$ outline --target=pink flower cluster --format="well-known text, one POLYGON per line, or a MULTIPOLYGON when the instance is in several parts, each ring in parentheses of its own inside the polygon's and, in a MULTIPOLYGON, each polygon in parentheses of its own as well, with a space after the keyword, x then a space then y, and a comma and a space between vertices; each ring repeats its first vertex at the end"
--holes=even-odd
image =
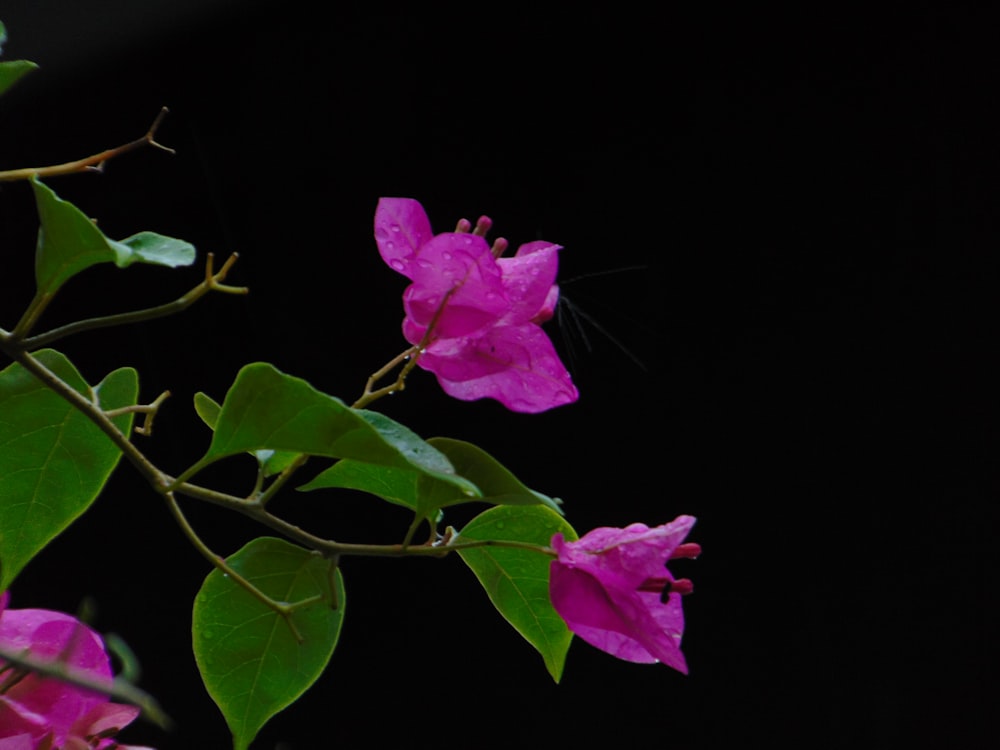
POLYGON ((683 542, 696 520, 690 516, 679 516, 673 522, 653 528, 637 522, 624 528, 596 528, 574 542, 566 542, 562 534, 555 534, 551 543, 558 556, 550 566, 550 594, 553 605, 573 633, 594 646, 620 659, 642 663, 660 662, 686 674, 688 665, 680 648, 684 625, 681 597, 694 589, 689 579, 675 579, 665 565, 669 559, 698 557, 700 545, 683 542))
MULTIPOLYGON (((91 691, 54 677, 29 672, 0 660, 0 750, 151 750, 146 748, 118 744, 114 738, 118 731, 134 720, 139 714, 139 708, 110 702, 108 695, 91 691)), ((76 618, 63 613, 42 609, 5 609, 9 595, 5 592, 0 598, 0 646, 8 653, 22 654, 35 660, 58 663, 66 669, 92 680, 110 682, 112 678, 110 660, 100 636, 76 618)))
POLYGON ((419 366, 435 374, 442 388, 450 395, 465 401, 491 397, 516 412, 536 413, 575 401, 579 394, 541 324, 552 317, 560 290, 555 284, 560 246, 540 240, 521 245, 512 257, 501 257, 507 241, 498 239, 491 248, 484 237, 492 222, 482 216, 474 229, 464 219, 455 231, 435 235, 421 203, 409 198, 380 198, 375 213, 375 239, 384 262, 411 281, 403 296, 405 315, 402 333, 411 344, 424 347, 417 361, 419 366))

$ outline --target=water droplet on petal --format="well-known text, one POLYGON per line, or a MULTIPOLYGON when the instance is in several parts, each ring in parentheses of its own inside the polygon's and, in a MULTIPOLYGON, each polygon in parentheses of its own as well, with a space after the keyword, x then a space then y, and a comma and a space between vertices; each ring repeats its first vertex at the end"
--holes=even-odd
POLYGON ((451 253, 446 251, 442 253, 442 258, 447 261, 447 260, 451 260, 453 256, 452 255, 451 253))
POLYGON ((402 260, 398 259, 392 259, 389 264, 394 270, 401 271, 405 269, 406 265, 402 260))
POLYGON ((390 227, 391 231, 395 233, 399 233, 401 231, 401 227, 397 224, 392 224, 390 227))

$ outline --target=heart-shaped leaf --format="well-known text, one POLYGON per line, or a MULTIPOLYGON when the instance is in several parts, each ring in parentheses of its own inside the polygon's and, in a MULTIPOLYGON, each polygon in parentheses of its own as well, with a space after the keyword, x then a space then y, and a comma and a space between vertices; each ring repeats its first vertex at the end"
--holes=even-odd
POLYGON ((207 690, 220 709, 234 738, 234 750, 245 750, 266 722, 301 696, 324 671, 335 648, 343 620, 345 597, 340 570, 330 576, 330 562, 304 549, 275 538, 263 537, 253 540, 226 561, 240 575, 272 599, 293 604, 318 597, 318 601, 296 609, 290 616, 301 641, 281 614, 277 613, 218 570, 209 573, 196 597, 193 610, 193 644, 195 659, 207 690))
MULTIPOLYGON (((16 362, 0 372, 0 591, 6 590, 25 565, 90 506, 103 488, 120 457, 120 451, 96 425, 16 362)), ((81 394, 108 410, 134 405, 138 395, 138 378, 134 369, 124 368, 114 371, 92 389, 65 356, 53 350, 40 350, 33 355, 38 361, 81 394)), ((123 414, 112 420, 126 436, 131 429, 133 414, 123 414)))
MULTIPOLYGON (((556 682, 560 681, 572 635, 565 623, 552 606, 549 594, 549 570, 552 557, 535 550, 512 547, 485 546, 458 550, 460 556, 480 581, 497 610, 541 655, 548 671, 556 682)), ((548 546, 553 535, 561 532, 567 540, 577 540, 577 534, 564 518, 550 509, 540 505, 513 506, 502 505, 488 509, 473 519, 462 530, 457 543, 488 540, 524 542, 540 546, 548 546)))

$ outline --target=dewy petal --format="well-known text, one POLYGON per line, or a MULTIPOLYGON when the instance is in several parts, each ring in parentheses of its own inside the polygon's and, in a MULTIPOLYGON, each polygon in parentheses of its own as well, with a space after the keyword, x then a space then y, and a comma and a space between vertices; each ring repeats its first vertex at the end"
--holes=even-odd
POLYGON ((451 338, 469 335, 493 324, 509 311, 510 305, 505 295, 500 270, 490 252, 487 242, 481 237, 472 234, 446 233, 435 237, 422 247, 419 255, 410 264, 410 277, 413 282, 404 293, 403 301, 407 317, 415 327, 424 329, 436 320, 433 334, 434 338, 451 338))
POLYGON ((376 242, 383 260, 392 268, 406 276, 411 278, 410 269, 412 260, 418 253, 419 249, 433 237, 430 221, 420 203, 414 199, 384 197, 379 199, 376 209, 374 225, 376 242))
POLYGON ((511 310, 500 323, 518 324, 527 322, 536 318, 542 313, 552 289, 558 272, 558 252, 562 247, 542 240, 521 245, 514 257, 499 258, 497 263, 502 273, 504 289, 511 302, 511 310))
POLYGON ((575 401, 579 394, 546 334, 536 325, 530 323, 520 326, 496 326, 478 338, 465 342, 459 356, 451 352, 442 357, 433 344, 418 361, 418 365, 437 374, 440 385, 449 395, 464 400, 475 400, 488 397, 499 401, 511 410, 524 413, 536 413, 575 401))

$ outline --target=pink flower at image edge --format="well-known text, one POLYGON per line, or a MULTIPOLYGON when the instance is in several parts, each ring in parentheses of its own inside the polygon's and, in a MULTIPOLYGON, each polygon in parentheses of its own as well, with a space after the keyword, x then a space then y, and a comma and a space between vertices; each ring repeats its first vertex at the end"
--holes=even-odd
POLYGON ((683 542, 696 520, 693 516, 680 516, 671 523, 651 528, 638 522, 622 529, 605 527, 592 530, 576 541, 567 542, 561 533, 553 537, 552 546, 557 555, 550 568, 550 595, 554 607, 573 633, 594 646, 620 659, 641 663, 661 662, 687 675, 687 664, 680 647, 685 623, 680 598, 693 590, 690 580, 674 578, 665 565, 669 559, 698 557, 700 545, 683 542))
MULTIPOLYGON (((491 397, 516 412, 536 413, 576 401, 579 394, 541 324, 551 318, 558 298, 557 274, 559 245, 539 240, 521 245, 513 257, 496 257, 482 234, 492 225, 488 217, 481 217, 475 232, 459 231, 434 234, 422 204, 410 198, 380 198, 375 213, 375 239, 384 262, 412 281, 404 293, 404 336, 413 345, 427 344, 417 360, 418 366, 435 374, 445 393, 465 401, 491 397)), ((495 247, 501 250, 507 243, 499 239, 495 247)))
MULTIPOLYGON (((152 750, 147 748, 117 744, 110 737, 138 717, 139 709, 130 705, 111 703, 107 695, 90 691, 53 677, 30 673, 18 679, 15 669, 0 661, 0 750, 33 750, 37 748, 118 748, 125 750, 152 750), (102 736, 94 745, 90 738, 102 736)), ((64 613, 41 609, 6 609, 9 596, 6 592, 0 596, 0 645, 6 651, 26 654, 37 660, 60 661, 65 667, 93 680, 110 682, 112 675, 110 660, 99 635, 77 619, 64 613)))

